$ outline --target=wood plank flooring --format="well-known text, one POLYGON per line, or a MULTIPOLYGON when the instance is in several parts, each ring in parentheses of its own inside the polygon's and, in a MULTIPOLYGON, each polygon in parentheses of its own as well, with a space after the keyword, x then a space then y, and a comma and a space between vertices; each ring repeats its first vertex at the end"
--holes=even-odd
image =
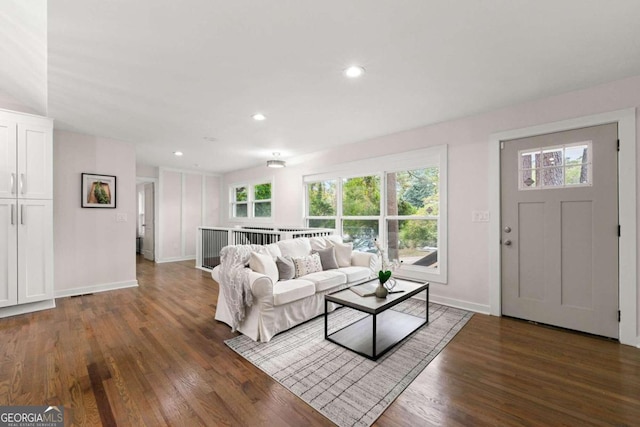
MULTIPOLYGON (((64 405, 68 425, 107 426, 228 426, 318 426, 333 425, 327 419, 224 345, 223 340, 234 336, 226 325, 214 321, 218 287, 208 274, 193 268, 193 262, 157 264, 138 259, 139 287, 57 300, 58 308, 0 320, 0 405, 64 405)), ((384 413, 375 426, 535 426, 640 425, 640 350, 602 339, 534 325, 512 319, 475 315, 454 339, 384 413)))

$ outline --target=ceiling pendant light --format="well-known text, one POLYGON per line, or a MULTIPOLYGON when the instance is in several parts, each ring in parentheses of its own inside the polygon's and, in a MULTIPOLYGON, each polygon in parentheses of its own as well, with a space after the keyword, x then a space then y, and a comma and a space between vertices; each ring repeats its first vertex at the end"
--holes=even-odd
POLYGON ((286 166, 286 162, 285 161, 278 158, 280 156, 280 152, 274 152, 273 155, 273 159, 267 161, 267 167, 274 168, 282 168, 286 166))

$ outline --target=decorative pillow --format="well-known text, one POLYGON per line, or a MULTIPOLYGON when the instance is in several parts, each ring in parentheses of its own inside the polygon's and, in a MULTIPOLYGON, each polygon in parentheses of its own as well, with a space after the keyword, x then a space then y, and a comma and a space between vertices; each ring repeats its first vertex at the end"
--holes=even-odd
POLYGON ((347 244, 342 243, 332 242, 335 249, 335 256, 339 267, 349 267, 351 264, 351 254, 353 250, 353 243, 345 243, 347 244))
POLYGON ((311 254, 311 247, 310 243, 309 238, 302 237, 304 238, 300 238, 288 239, 282 240, 277 243, 281 251, 282 256, 298 257, 302 257, 307 256, 311 254))
POLYGON ((295 265, 295 278, 297 278, 309 274, 322 271, 322 266, 321 261, 319 255, 316 253, 311 255, 303 257, 294 257, 293 261, 295 265))
POLYGON ((318 254, 320 258, 323 271, 324 270, 335 269, 339 268, 335 255, 335 249, 332 247, 325 249, 319 249, 312 252, 318 254))
POLYGON ((278 271, 280 280, 289 280, 295 277, 296 270, 295 265, 291 257, 285 256, 287 257, 282 257, 278 256, 276 260, 276 264, 278 271))
POLYGON ((278 281, 279 275, 277 266, 270 254, 261 254, 254 252, 250 253, 249 267, 255 272, 263 274, 269 277, 274 285, 278 281))

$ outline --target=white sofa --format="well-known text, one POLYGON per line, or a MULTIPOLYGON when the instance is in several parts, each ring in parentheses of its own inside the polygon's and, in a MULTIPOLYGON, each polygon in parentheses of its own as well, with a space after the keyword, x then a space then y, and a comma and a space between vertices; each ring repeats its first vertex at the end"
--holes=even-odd
MULTIPOLYGON (((300 260, 310 256, 313 251, 335 252, 335 258, 339 268, 327 269, 287 280, 281 280, 282 272, 273 274, 273 266, 264 266, 257 262, 249 272, 249 281, 254 304, 245 308, 245 317, 238 327, 239 331, 255 341, 268 342, 274 335, 322 314, 324 310, 324 295, 371 279, 377 266, 377 255, 370 253, 352 251, 350 244, 343 244, 340 236, 300 238, 282 241, 264 247, 274 262, 280 257, 300 260)), ((220 285, 215 319, 232 326, 232 316, 225 300, 223 286, 220 285)), ((212 272, 213 279, 220 283, 222 264, 214 268, 212 272)), ((336 307, 330 303, 330 310, 336 307)))

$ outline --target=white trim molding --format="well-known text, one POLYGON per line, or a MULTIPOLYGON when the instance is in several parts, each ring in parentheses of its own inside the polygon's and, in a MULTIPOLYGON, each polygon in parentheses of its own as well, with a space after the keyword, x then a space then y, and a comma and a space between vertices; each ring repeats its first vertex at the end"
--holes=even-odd
POLYGON ((162 263, 175 262, 184 261, 195 260, 197 256, 193 255, 191 256, 178 257, 162 258, 158 258, 156 259, 156 263, 162 263))
POLYGON ((132 281, 127 281, 107 283, 87 286, 79 288, 75 288, 66 290, 60 290, 55 292, 55 298, 77 296, 95 293, 127 288, 138 287, 138 283, 136 279, 132 281))
POLYGON ((620 143, 620 151, 618 167, 619 181, 619 218, 621 229, 621 236, 619 240, 619 307, 621 314, 619 329, 619 341, 624 344, 640 347, 640 340, 637 329, 637 292, 638 288, 637 275, 636 168, 636 108, 630 108, 530 127, 497 133, 490 135, 489 144, 489 205, 491 213, 489 227, 489 255, 490 269, 489 274, 490 314, 501 317, 501 298, 500 221, 500 145, 502 141, 551 133, 610 123, 618 123, 618 136, 620 143))
POLYGON ((43 310, 56 308, 55 299, 51 299, 32 303, 25 304, 21 304, 0 309, 0 318, 3 318, 23 314, 30 313, 43 310))

